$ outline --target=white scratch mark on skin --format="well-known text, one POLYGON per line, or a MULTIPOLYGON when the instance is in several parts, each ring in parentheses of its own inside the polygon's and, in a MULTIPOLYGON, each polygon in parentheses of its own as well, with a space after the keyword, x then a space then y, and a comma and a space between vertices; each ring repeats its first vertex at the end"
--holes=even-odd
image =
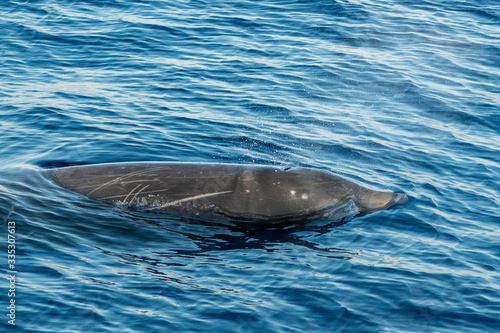
POLYGON ((228 193, 232 193, 231 189, 230 191, 225 191, 210 193, 203 194, 194 196, 188 197, 170 202, 160 206, 154 208, 157 209, 163 208, 175 205, 179 203, 180 203, 192 200, 215 196, 228 193))
POLYGON ((123 176, 117 178, 113 180, 103 184, 90 192, 85 195, 89 195, 101 189, 119 182, 120 181, 136 175, 140 175, 148 172, 158 170, 162 168, 153 168, 146 170, 142 170, 134 172, 132 172, 123 176))
MULTIPOLYGON (((142 183, 146 182, 150 182, 154 180, 157 180, 158 178, 154 179, 136 179, 128 181, 123 181, 119 182, 119 184, 124 186, 129 184, 142 182, 142 183)), ((84 185, 78 186, 78 189, 82 189, 95 188, 96 185, 94 184, 90 184, 88 185, 84 185)), ((159 176, 156 174, 144 174, 140 176, 155 177, 159 176)), ((90 178, 93 180, 94 180, 94 178, 90 178)))
POLYGON ((138 185, 131 190, 128 194, 123 201, 126 202, 127 202, 127 200, 132 193, 138 188, 143 185, 142 184, 142 183, 138 185))
POLYGON ((148 187, 150 186, 149 184, 145 186, 143 188, 137 192, 131 200, 130 203, 132 203, 134 201, 138 194, 139 194, 143 191, 148 187))

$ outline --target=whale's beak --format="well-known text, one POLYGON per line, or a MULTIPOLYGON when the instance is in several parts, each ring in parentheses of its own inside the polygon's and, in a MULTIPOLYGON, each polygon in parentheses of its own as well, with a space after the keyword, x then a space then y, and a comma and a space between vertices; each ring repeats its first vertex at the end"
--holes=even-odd
POLYGON ((394 198, 392 204, 397 205, 403 204, 407 202, 408 200, 408 196, 404 193, 395 193, 394 198))
POLYGON ((356 204, 361 211, 366 214, 381 210, 394 205, 399 205, 404 203, 408 201, 408 196, 404 193, 384 192, 369 190, 371 189, 359 188, 356 194, 354 199, 356 204))

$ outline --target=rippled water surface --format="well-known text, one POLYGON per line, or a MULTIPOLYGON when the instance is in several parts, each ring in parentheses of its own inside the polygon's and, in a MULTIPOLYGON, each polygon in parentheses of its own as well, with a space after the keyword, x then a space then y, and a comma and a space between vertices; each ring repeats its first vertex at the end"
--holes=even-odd
POLYGON ((15 298, 16 329, 27 332, 193 332, 293 332, 497 332, 500 328, 500 183, 500 4, 496 1, 354 1, 152 1, 111 0, 95 1, 5 0, 0 8, 0 200, 2 268, 0 330, 10 329, 7 305, 15 298), (180 217, 134 214, 103 204, 61 188, 42 177, 40 170, 63 163, 96 163, 127 161, 217 162, 312 167, 331 171, 365 186, 379 190, 406 191, 411 199, 404 205, 356 218, 342 225, 333 221, 280 230, 256 230, 188 221, 180 217), (16 222, 16 297, 8 297, 7 221, 16 222))

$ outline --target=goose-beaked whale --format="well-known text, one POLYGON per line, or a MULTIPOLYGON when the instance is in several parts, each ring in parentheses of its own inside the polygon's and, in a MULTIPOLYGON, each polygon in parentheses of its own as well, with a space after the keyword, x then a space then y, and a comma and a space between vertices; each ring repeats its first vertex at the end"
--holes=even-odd
POLYGON ((340 210, 348 204, 354 204, 360 214, 368 214, 388 207, 392 205, 406 202, 407 196, 403 193, 382 192, 369 189, 325 171, 308 168, 282 168, 271 166, 232 164, 204 164, 149 162, 136 162, 132 163, 112 163, 65 167, 46 170, 46 175, 62 187, 103 202, 134 210, 149 211, 178 211, 197 214, 212 212, 221 214, 232 219, 251 220, 263 222, 304 219, 320 216, 333 211, 340 210))

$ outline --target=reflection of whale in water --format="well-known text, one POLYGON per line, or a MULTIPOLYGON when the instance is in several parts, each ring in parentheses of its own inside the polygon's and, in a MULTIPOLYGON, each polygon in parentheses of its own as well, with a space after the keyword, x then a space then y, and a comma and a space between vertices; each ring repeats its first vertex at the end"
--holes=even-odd
POLYGON ((228 164, 194 164, 180 163, 138 162, 101 164, 67 167, 48 170, 47 175, 61 186, 94 199, 127 208, 144 211, 179 211, 188 215, 198 215, 210 212, 215 212, 237 220, 249 220, 261 222, 272 222, 292 220, 306 220, 333 213, 337 219, 353 213, 353 206, 360 214, 367 214, 407 200, 406 195, 389 192, 382 192, 371 190, 327 172, 308 168, 281 169, 276 167, 228 164))

